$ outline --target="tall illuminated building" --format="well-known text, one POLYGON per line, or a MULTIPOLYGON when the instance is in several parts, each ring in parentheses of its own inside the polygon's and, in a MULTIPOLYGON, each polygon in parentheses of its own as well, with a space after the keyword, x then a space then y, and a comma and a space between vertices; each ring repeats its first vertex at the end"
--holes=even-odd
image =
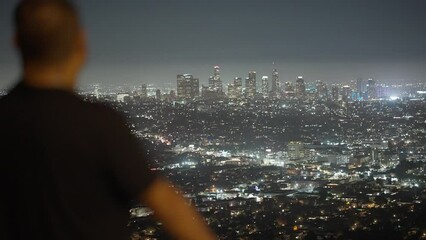
POLYGON ((279 80, 278 71, 275 69, 274 68, 272 72, 271 87, 271 94, 273 98, 275 98, 279 97, 280 93, 280 84, 279 80))
POLYGON ((377 94, 376 83, 371 77, 369 80, 368 78, 366 89, 367 87, 367 92, 368 98, 369 100, 377 98, 377 94))
POLYGON ((320 80, 316 80, 316 88, 317 98, 320 99, 326 99, 328 94, 328 90, 326 84, 320 80))
POLYGON ((241 98, 242 94, 243 85, 242 82, 242 78, 240 77, 235 77, 234 80, 234 88, 235 98, 241 98))
POLYGON ((350 86, 348 85, 344 85, 342 88, 342 100, 347 101, 351 100, 351 94, 352 90, 350 86))
POLYGON ((263 76, 262 79, 262 94, 264 98, 267 98, 269 95, 269 81, 268 76, 263 76))
POLYGON ((227 89, 227 96, 230 98, 236 98, 235 93, 235 87, 234 83, 229 83, 227 89))
POLYGON ((379 98, 384 98, 388 97, 388 90, 389 86, 385 84, 376 84, 376 90, 378 99, 379 98))
POLYGON ((199 80, 198 78, 194 78, 193 75, 189 74, 181 74, 177 75, 177 97, 180 99, 184 99, 189 100, 199 96, 199 80))
POLYGON ((294 96, 294 88, 292 83, 290 82, 285 82, 284 87, 284 93, 286 98, 293 98, 294 96))
POLYGON ((256 73, 255 71, 251 71, 250 70, 249 75, 246 79, 246 96, 249 97, 254 97, 256 94, 256 73))
POLYGON ((298 98, 304 97, 305 96, 306 88, 304 81, 303 76, 298 76, 297 80, 296 81, 295 92, 295 96, 298 98))
POLYGON ((240 77, 235 77, 233 82, 228 84, 228 90, 227 94, 229 98, 241 98, 242 94, 242 88, 243 90, 242 82, 242 78, 240 77))
POLYGON ((218 66, 214 66, 214 71, 213 76, 210 76, 209 81, 209 86, 210 90, 211 90, 218 93, 222 93, 223 91, 223 87, 220 75, 220 67, 218 66))
POLYGON ((209 76, 209 79, 208 84, 209 82, 208 88, 212 90, 214 89, 215 82, 214 81, 214 77, 213 76, 209 76))
POLYGON ((141 92, 141 96, 142 98, 146 98, 148 97, 147 86, 146 84, 142 84, 141 92))

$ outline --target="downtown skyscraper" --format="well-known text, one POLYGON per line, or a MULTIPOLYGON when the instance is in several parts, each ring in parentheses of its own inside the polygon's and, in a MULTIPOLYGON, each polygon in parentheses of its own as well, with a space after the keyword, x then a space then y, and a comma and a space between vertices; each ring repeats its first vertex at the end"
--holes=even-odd
POLYGON ((254 97, 256 94, 256 72, 254 71, 250 71, 248 77, 246 79, 246 96, 249 97, 254 97))
POLYGON ((271 97, 276 98, 278 98, 280 95, 280 85, 278 73, 277 69, 273 69, 272 73, 271 86, 271 97))
POLYGON ((222 81, 220 75, 220 67, 218 66, 214 66, 214 72, 213 76, 210 76, 209 79, 209 90, 220 94, 223 92, 223 88, 222 81))
POLYGON ((304 97, 305 96, 306 88, 305 83, 303 77, 304 76, 298 76, 297 81, 296 79, 295 92, 295 96, 298 98, 304 97))
POLYGON ((269 80, 268 76, 263 76, 262 79, 262 96, 265 98, 269 97, 269 80))
POLYGON ((180 74, 178 75, 177 76, 177 96, 179 99, 183 99, 187 100, 192 99, 199 96, 199 80, 198 78, 194 78, 193 75, 189 74, 180 74))

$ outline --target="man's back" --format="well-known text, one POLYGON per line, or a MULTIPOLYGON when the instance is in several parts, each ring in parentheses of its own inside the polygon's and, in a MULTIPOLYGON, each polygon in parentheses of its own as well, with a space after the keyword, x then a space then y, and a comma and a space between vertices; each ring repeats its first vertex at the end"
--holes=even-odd
POLYGON ((150 184, 154 178, 145 165, 144 158, 136 140, 129 132, 120 116, 106 107, 96 104, 86 103, 70 92, 59 90, 45 90, 28 87, 21 84, 0 101, 1 171, 2 203, 8 223, 3 232, 13 235, 11 239, 25 239, 29 236, 33 239, 124 239, 129 238, 124 228, 128 218, 128 204, 130 199, 138 194, 150 184))
POLYGON ((104 106, 84 102, 72 93, 76 85, 78 75, 85 62, 87 51, 86 38, 75 8, 68 0, 21 0, 17 6, 14 16, 15 30, 14 41, 20 55, 22 66, 22 82, 5 97, 0 100, 0 192, 0 239, 10 240, 31 239, 128 239, 126 224, 128 220, 128 206, 131 198, 154 209, 156 215, 170 234, 178 239, 216 239, 214 235, 197 212, 175 190, 166 179, 154 175, 147 167, 147 157, 137 140, 130 132, 122 118, 115 112, 104 106))

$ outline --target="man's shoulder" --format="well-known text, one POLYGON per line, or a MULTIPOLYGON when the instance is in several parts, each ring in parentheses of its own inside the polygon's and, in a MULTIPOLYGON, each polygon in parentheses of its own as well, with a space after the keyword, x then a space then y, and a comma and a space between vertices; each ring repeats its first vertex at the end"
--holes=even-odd
POLYGON ((103 123, 107 124, 112 123, 123 122, 123 117, 118 111, 114 110, 110 104, 101 102, 86 101, 83 97, 74 92, 58 91, 40 91, 24 89, 17 87, 10 90, 7 94, 0 97, 0 114, 8 114, 9 110, 13 112, 20 111, 26 111, 33 112, 37 110, 41 115, 41 112, 54 112, 57 114, 68 115, 72 115, 74 119, 80 119, 84 118, 88 120, 92 119, 100 124, 103 123))
POLYGON ((117 121, 121 121, 123 117, 122 118, 122 114, 117 111, 118 110, 113 109, 111 105, 107 103, 97 102, 88 102, 81 99, 80 98, 81 103, 88 112, 88 114, 92 115, 96 115, 101 118, 105 120, 117 121))
MULTIPOLYGON (((14 95, 12 91, 5 93, 4 94, 0 96, 0 111, 3 110, 4 112, 4 108, 6 108, 10 105, 14 106, 13 105, 14 103, 12 102, 16 99, 14 99, 14 95)), ((0 114, 2 113, 1 111, 0 114)))
POLYGON ((70 115, 75 117, 85 122, 91 122, 95 124, 99 127, 112 127, 118 124, 122 124, 124 121, 124 117, 119 111, 115 110, 111 104, 107 102, 95 101, 86 100, 83 96, 73 93, 66 101, 68 106, 60 109, 61 112, 66 112, 66 115, 70 115))

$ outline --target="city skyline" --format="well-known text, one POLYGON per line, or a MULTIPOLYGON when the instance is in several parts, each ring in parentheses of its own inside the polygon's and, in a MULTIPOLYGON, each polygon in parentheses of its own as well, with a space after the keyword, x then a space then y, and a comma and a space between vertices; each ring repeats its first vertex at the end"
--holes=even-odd
POLYGON ((12 13, 16 0, 0 0, 0 92, 3 130, 5 199, 2 203, 8 211, 0 217, 8 225, 1 234, 22 237, 40 234, 44 236, 50 225, 54 227, 50 235, 60 237, 60 229, 77 230, 77 235, 124 237, 132 240, 149 239, 169 239, 174 233, 189 238, 203 238, 199 222, 204 222, 216 239, 335 239, 383 239, 426 240, 426 89, 426 0, 141 0, 63 0, 76 3, 88 36, 88 60, 76 87, 72 78, 81 66, 83 50, 81 43, 71 57, 56 54, 60 49, 42 44, 46 39, 59 46, 67 41, 50 38, 62 25, 73 36, 75 12, 57 2, 31 2, 17 14, 24 49, 15 52, 12 42, 12 13), (25 58, 27 78, 10 92, 10 87, 17 83, 20 73, 17 52, 21 52, 25 58), (40 200, 29 205, 22 190, 31 189, 40 200), (55 20, 52 29, 36 32, 51 17, 55 20), (125 229, 109 232, 119 222, 125 229), (43 218, 41 224, 37 224, 40 213, 43 218), (189 205, 192 211, 181 207, 189 205), (33 71, 38 66, 42 71, 33 71))
MULTIPOLYGON (((155 95, 148 96, 146 84, 128 94, 122 93, 122 88, 113 89, 89 88, 79 93, 86 101, 99 101, 110 105, 123 114, 134 134, 152 150, 150 168, 168 177, 185 195, 204 217, 220 239, 426 239, 424 215, 426 209, 425 198, 426 171, 425 148, 425 109, 426 83, 397 85, 397 89, 401 94, 400 98, 374 99, 379 93, 373 79, 356 80, 353 86, 333 86, 327 92, 325 83, 316 82, 316 90, 311 93, 302 75, 292 82, 293 94, 282 97, 244 94, 230 98, 222 95, 213 77, 210 85, 202 87, 203 91, 208 91, 207 99, 194 97, 193 84, 198 85, 198 76, 180 73, 177 77, 178 94, 156 94, 160 91, 154 87, 155 95), (355 98, 349 97, 348 92, 363 92, 355 98), (179 101, 179 91, 189 101, 179 101)), ((130 211, 129 227, 135 240, 145 236, 162 238, 163 232, 156 221, 150 217, 156 214, 144 206, 134 206, 130 211)), ((242 78, 235 78, 234 86, 241 94, 242 78)), ((216 75, 216 80, 220 80, 220 68, 216 66, 210 71, 216 75)))
POLYGON ((273 69, 271 73, 271 79, 266 75, 259 76, 256 71, 249 71, 243 83, 243 77, 235 77, 232 82, 223 84, 221 80, 221 70, 220 66, 214 66, 208 82, 200 82, 200 78, 189 73, 177 74, 175 84, 171 83, 166 86, 160 86, 157 84, 147 83, 143 83, 135 85, 110 85, 94 84, 79 88, 78 92, 85 93, 95 91, 94 94, 98 99, 100 93, 105 94, 118 94, 117 100, 121 102, 126 98, 141 98, 147 100, 152 97, 156 100, 193 102, 205 100, 230 100, 269 99, 274 101, 299 99, 300 100, 317 99, 323 101, 339 101, 343 102, 372 100, 375 101, 390 100, 392 101, 400 99, 411 98, 415 96, 421 99, 424 96, 426 83, 403 83, 391 84, 372 78, 358 78, 349 82, 334 84, 327 83, 321 80, 307 81, 303 76, 299 76, 291 81, 281 82, 278 69, 273 69))
MULTIPOLYGON (((426 30, 424 26, 426 5, 425 1, 402 1, 398 0, 384 1, 284 1, 242 1, 238 0, 209 2, 204 0, 196 1, 103 1, 102 5, 95 1, 78 1, 76 3, 80 10, 89 39, 89 55, 88 64, 81 77, 81 84, 122 82, 127 83, 172 83, 179 72, 188 72, 200 77, 200 82, 205 82, 211 74, 211 66, 219 65, 223 67, 221 78, 224 83, 230 83, 235 76, 245 76, 246 70, 256 70, 260 76, 268 75, 273 68, 279 69, 283 82, 291 80, 296 76, 301 75, 313 80, 319 79, 329 83, 347 81, 367 76, 380 80, 391 82, 424 82, 426 77, 426 30)), ((12 45, 12 13, 15 2, 8 0, 0 2, 0 53, 0 87, 10 86, 19 76, 18 59, 12 45)))
POLYGON ((217 65, 208 67, 210 72, 206 72, 205 75, 201 76, 185 70, 177 72, 173 75, 174 79, 166 82, 161 82, 139 81, 132 83, 125 83, 119 82, 103 84, 102 82, 97 82, 89 83, 81 87, 89 87, 94 85, 98 85, 114 87, 137 87, 141 85, 148 85, 155 88, 176 88, 176 77, 187 75, 194 77, 199 81, 199 88, 205 87, 218 89, 216 88, 221 88, 220 91, 225 92, 228 85, 234 84, 236 79, 243 79, 247 80, 252 72, 256 75, 256 88, 255 92, 262 93, 262 81, 265 79, 268 83, 268 89, 272 92, 283 90, 285 83, 295 84, 299 78, 303 78, 306 84, 314 84, 319 81, 329 85, 336 85, 340 86, 349 85, 355 85, 357 81, 362 80, 366 81, 372 78, 378 84, 389 86, 393 86, 409 84, 421 84, 425 81, 393 82, 388 79, 379 79, 375 78, 370 75, 359 75, 356 77, 350 78, 337 82, 332 82, 319 78, 315 75, 307 77, 303 74, 299 74, 291 76, 282 76, 280 70, 274 67, 269 72, 265 71, 260 72, 255 69, 248 69, 241 75, 236 75, 223 81, 222 74, 222 66, 217 65))

